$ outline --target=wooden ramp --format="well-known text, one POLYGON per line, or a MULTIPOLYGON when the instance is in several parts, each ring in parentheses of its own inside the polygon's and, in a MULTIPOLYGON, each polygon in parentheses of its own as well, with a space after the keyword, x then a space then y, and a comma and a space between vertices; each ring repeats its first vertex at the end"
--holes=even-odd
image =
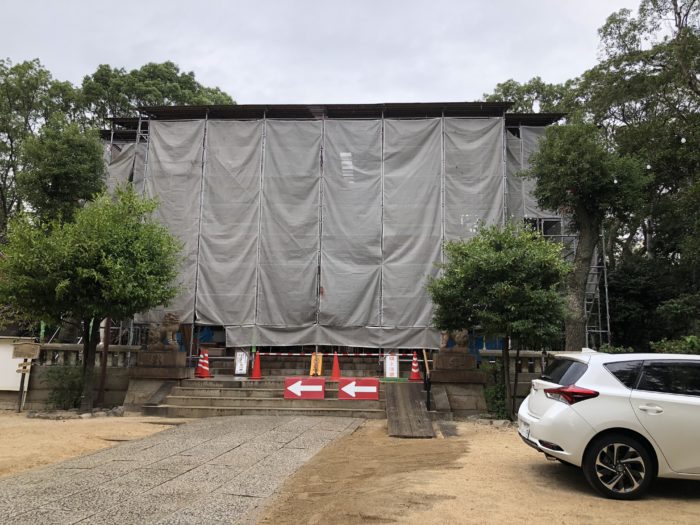
POLYGON ((386 409, 388 424, 388 434, 393 437, 410 438, 431 438, 435 437, 429 412, 427 412, 425 394, 420 383, 386 383, 386 409))

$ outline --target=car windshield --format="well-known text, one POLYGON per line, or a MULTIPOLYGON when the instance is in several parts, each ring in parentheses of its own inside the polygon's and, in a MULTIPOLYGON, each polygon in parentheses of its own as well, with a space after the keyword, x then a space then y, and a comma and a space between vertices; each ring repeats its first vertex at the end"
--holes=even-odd
POLYGON ((571 359, 557 358, 548 365, 541 377, 541 379, 562 385, 570 385, 575 383, 586 371, 587 365, 571 359))

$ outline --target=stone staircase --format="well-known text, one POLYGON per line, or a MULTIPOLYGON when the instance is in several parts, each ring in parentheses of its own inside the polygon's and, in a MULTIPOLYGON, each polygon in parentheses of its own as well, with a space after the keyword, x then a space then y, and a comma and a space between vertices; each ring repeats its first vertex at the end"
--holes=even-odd
MULTIPOLYGON (((340 416, 379 419, 386 419, 385 384, 380 383, 380 397, 379 401, 357 400, 338 400, 338 383, 327 381, 324 400, 284 399, 284 381, 286 377, 309 377, 310 356, 265 355, 261 357, 262 379, 255 381, 234 375, 234 362, 230 359, 217 359, 217 357, 229 357, 223 349, 209 349, 211 379, 182 379, 168 393, 142 406, 146 415, 195 418, 237 415, 279 415, 340 416)), ((350 356, 340 355, 339 360, 342 377, 381 377, 377 357, 350 356)), ((323 357, 323 374, 328 380, 332 371, 333 354, 326 353, 323 357)), ((400 377, 409 377, 410 363, 400 362, 400 377)))
POLYGON ((231 378, 197 379, 181 380, 180 386, 176 386, 157 404, 146 404, 143 408, 144 414, 168 417, 186 417, 193 418, 242 415, 340 416, 362 418, 381 419, 386 418, 384 384, 380 388, 380 401, 357 400, 349 401, 337 399, 338 391, 337 383, 326 383, 326 399, 320 400, 284 399, 284 377, 268 377, 258 381, 231 378))

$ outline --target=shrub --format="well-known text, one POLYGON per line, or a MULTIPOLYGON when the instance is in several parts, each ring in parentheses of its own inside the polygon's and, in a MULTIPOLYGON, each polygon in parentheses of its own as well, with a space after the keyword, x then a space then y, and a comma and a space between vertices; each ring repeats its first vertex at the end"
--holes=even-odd
POLYGON ((602 353, 617 354, 629 353, 633 353, 634 349, 631 347, 618 346, 614 346, 609 344, 602 344, 598 351, 602 353))
POLYGON ((487 384, 484 391, 485 400, 490 414, 500 419, 509 419, 509 413, 506 402, 506 395, 501 362, 490 363, 486 361, 482 361, 480 368, 486 378, 487 384))
POLYGON ((692 354, 700 354, 700 337, 692 335, 673 340, 664 340, 650 343, 653 351, 661 353, 692 354))
POLYGON ((52 366, 48 368, 45 378, 45 382, 50 390, 48 398, 48 403, 52 408, 65 410, 79 407, 82 393, 82 367, 78 366, 52 366))

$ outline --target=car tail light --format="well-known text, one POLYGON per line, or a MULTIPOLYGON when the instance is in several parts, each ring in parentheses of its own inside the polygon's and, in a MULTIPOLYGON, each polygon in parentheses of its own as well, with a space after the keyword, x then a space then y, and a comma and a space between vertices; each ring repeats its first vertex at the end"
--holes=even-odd
POLYGON ((572 385, 562 387, 545 389, 544 392, 548 398, 563 402, 569 405, 585 400, 594 398, 598 396, 598 392, 572 385))

